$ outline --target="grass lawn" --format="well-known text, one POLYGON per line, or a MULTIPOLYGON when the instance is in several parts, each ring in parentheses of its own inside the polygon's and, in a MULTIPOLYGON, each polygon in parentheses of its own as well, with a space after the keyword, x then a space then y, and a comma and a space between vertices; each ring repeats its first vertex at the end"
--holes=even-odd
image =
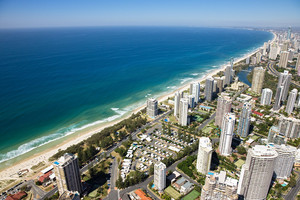
POLYGON ((245 162, 244 160, 240 159, 234 163, 239 169, 245 162))
POLYGON ((255 140, 259 138, 260 137, 255 135, 251 137, 251 139, 255 140))
POLYGON ((194 200, 201 195, 200 194, 198 191, 195 190, 192 190, 189 194, 185 196, 182 200, 194 200))
POLYGON ((180 198, 181 194, 177 191, 171 186, 170 186, 166 188, 165 191, 168 195, 177 200, 178 199, 180 198))
POLYGON ((89 194, 88 196, 94 198, 97 196, 97 189, 96 189, 90 193, 89 194))
POLYGON ((204 133, 206 134, 210 133, 213 129, 212 127, 206 126, 203 130, 204 133))

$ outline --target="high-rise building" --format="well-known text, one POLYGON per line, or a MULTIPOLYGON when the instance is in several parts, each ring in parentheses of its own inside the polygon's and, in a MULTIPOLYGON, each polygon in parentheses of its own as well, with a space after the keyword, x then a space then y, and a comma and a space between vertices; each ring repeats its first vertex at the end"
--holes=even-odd
POLYGON ((241 114, 240 114, 238 127, 237 134, 241 136, 242 137, 247 137, 249 133, 250 124, 251 120, 251 112, 252 114, 251 104, 249 102, 245 102, 242 108, 241 114))
POLYGON ((213 88, 214 80, 210 75, 208 78, 207 76, 205 87, 205 98, 208 102, 212 101, 213 97, 213 88))
POLYGON ((290 42, 286 41, 282 44, 281 49, 281 51, 287 51, 289 46, 289 43, 290 42))
POLYGON ((213 83, 213 94, 216 94, 217 92, 217 80, 214 80, 213 83))
POLYGON ((236 200, 238 199, 237 188, 238 184, 238 180, 231 178, 226 176, 226 172, 224 171, 220 171, 220 173, 214 173, 208 174, 206 175, 205 184, 202 188, 201 195, 201 200, 236 200))
POLYGON ((56 178, 56 181, 59 193, 62 194, 67 191, 80 193, 83 191, 82 186, 79 167, 78 160, 76 156, 75 155, 66 153, 56 161, 55 161, 53 165, 56 178))
POLYGON ((287 68, 288 59, 289 53, 288 51, 282 51, 280 54, 280 56, 279 67, 283 68, 287 68))
POLYGON ((290 40, 291 38, 291 34, 292 30, 290 26, 288 29, 287 35, 287 39, 290 40))
POLYGON ((250 56, 246 58, 246 62, 245 62, 247 66, 250 62, 250 56))
POLYGON ((179 120, 181 126, 187 126, 188 124, 188 109, 189 103, 188 99, 184 98, 183 97, 180 101, 180 105, 179 120))
POLYGON ((149 98, 147 101, 147 115, 152 118, 155 118, 158 114, 158 102, 157 100, 153 98, 149 98))
POLYGON ((282 144, 286 144, 287 140, 287 139, 283 133, 280 133, 279 128, 278 126, 272 126, 269 130, 267 142, 270 143, 281 145, 282 144))
POLYGON ((274 149, 267 146, 261 145, 257 145, 252 148, 248 150, 247 159, 246 157, 246 162, 242 167, 241 173, 238 186, 238 194, 244 197, 245 200, 251 200, 255 199, 260 200, 266 199, 269 189, 272 178, 275 165, 275 161, 278 155, 278 154, 274 149))
POLYGON ((231 77, 232 73, 232 69, 230 65, 228 65, 225 69, 225 75, 224 73, 225 77, 225 78, 224 82, 226 86, 230 85, 230 84, 232 81, 232 75, 231 77))
POLYGON ((298 119, 293 118, 289 117, 289 118, 282 116, 280 116, 279 123, 279 127, 280 133, 283 133, 286 137, 291 138, 299 138, 300 136, 300 120, 298 119))
POLYGON ((262 67, 255 67, 253 70, 252 87, 251 86, 252 91, 258 94, 261 94, 261 92, 263 85, 265 73, 266 70, 262 67))
POLYGON ((188 99, 189 101, 189 106, 190 108, 194 108, 195 106, 195 97, 193 95, 189 95, 188 99))
POLYGON ((200 92, 200 83, 198 82, 193 82, 192 91, 192 95, 194 95, 195 99, 195 103, 198 103, 199 102, 200 92))
POLYGON ((219 150, 220 154, 224 156, 228 156, 231 155, 232 151, 231 145, 232 143, 233 134, 235 122, 235 114, 233 113, 226 113, 224 116, 223 123, 222 121, 221 133, 220 137, 219 150))
POLYGON ((262 54, 259 50, 256 54, 256 61, 257 63, 255 64, 259 64, 261 61, 262 54))
POLYGON ((223 92, 224 86, 224 81, 225 77, 224 76, 222 77, 215 77, 215 79, 217 82, 217 91, 218 93, 223 92))
POLYGON ((280 108, 281 102, 281 101, 285 101, 287 98, 288 93, 290 85, 292 75, 288 73, 290 72, 286 70, 282 73, 280 73, 278 81, 276 93, 275 98, 275 103, 273 107, 274 110, 278 110, 280 108))
POLYGON ((231 108, 232 102, 231 98, 224 93, 220 93, 222 94, 218 97, 217 108, 215 120, 215 124, 220 127, 222 126, 222 124, 223 118, 225 114, 231 112, 231 108))
POLYGON ((300 108, 300 91, 298 94, 298 99, 296 100, 295 107, 300 108))
POLYGON ((278 154, 278 155, 275 161, 275 166, 274 170, 276 178, 285 179, 289 178, 289 177, 291 174, 295 159, 297 150, 297 149, 298 148, 283 144, 282 145, 278 145, 274 144, 276 145, 268 145, 275 149, 278 154))
POLYGON ((300 74, 300 53, 298 53, 297 60, 295 68, 297 72, 298 77, 300 74))
POLYGON ((275 97, 274 105, 273 106, 273 110, 277 111, 278 110, 280 109, 281 105, 281 101, 284 89, 284 86, 277 86, 275 97))
POLYGON ((175 93, 174 102, 174 116, 177 117, 179 116, 180 100, 181 97, 179 92, 178 91, 175 93))
POLYGON ((210 170, 212 153, 213 152, 212 145, 212 144, 209 138, 207 137, 201 137, 199 140, 199 144, 197 160, 196 168, 199 173, 206 174, 210 170))
POLYGON ((262 52, 263 56, 266 56, 268 47, 268 42, 265 42, 263 48, 263 54, 262 52))
POLYGON ((261 105, 270 105, 271 103, 273 93, 271 89, 267 88, 266 88, 262 90, 261 101, 261 105))
POLYGON ((269 59, 276 60, 277 56, 278 48, 277 44, 273 43, 270 48, 269 57, 269 59))
POLYGON ((165 164, 161 162, 157 162, 154 166, 154 187, 160 192, 161 192, 165 189, 166 185, 166 166, 165 164))
POLYGON ((286 109, 285 111, 289 114, 291 114, 293 112, 297 96, 298 90, 294 88, 289 94, 288 100, 287 102, 286 109))

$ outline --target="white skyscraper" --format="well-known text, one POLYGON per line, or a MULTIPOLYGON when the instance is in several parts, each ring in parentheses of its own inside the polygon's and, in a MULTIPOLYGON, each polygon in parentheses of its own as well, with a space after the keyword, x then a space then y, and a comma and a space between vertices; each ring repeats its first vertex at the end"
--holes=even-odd
POLYGON ((222 94, 218 97, 217 108, 215 120, 215 124, 220 127, 222 126, 222 122, 225 114, 231 112, 231 108, 232 102, 231 98, 224 93, 220 93, 222 94))
POLYGON ((265 75, 265 71, 267 71, 262 67, 255 67, 253 70, 252 87, 251 86, 252 91, 258 94, 261 94, 261 92, 263 85, 265 75))
POLYGON ((189 103, 188 99, 184 98, 183 97, 180 101, 180 105, 179 120, 181 126, 187 126, 188 124, 188 109, 189 103))
POLYGON ((267 88, 266 88, 262 90, 261 101, 261 105, 270 105, 271 103, 273 93, 271 89, 267 88))
POLYGON ((278 48, 277 44, 273 43, 270 48, 269 57, 269 59, 276 60, 277 56, 278 48))
POLYGON ((286 70, 282 73, 280 73, 277 86, 275 97, 275 102, 273 106, 274 111, 275 110, 279 110, 281 105, 281 102, 286 100, 288 93, 290 85, 292 75, 288 73, 290 72, 286 70))
POLYGON ((297 96, 298 91, 297 89, 293 89, 289 94, 288 100, 287 102, 286 109, 285 111, 289 114, 291 114, 293 112, 297 96))
POLYGON ((208 78, 207 76, 205 87, 205 96, 206 100, 210 102, 211 100, 212 102, 213 96, 213 88, 214 80, 210 75, 208 78))
POLYGON ((286 137, 291 138, 299 138, 300 136, 300 120, 295 118, 289 117, 289 118, 282 116, 280 116, 279 123, 279 127, 280 133, 283 133, 286 137))
POLYGON ((212 153, 213 149, 212 148, 212 144, 209 138, 207 137, 201 137, 199 140, 199 147, 198 152, 197 163, 196 167, 198 172, 206 175, 207 173, 210 169, 212 153))
POLYGON ((195 103, 198 103, 199 102, 200 92, 200 83, 198 82, 193 82, 192 89, 192 94, 195 98, 195 103))
POLYGON ((161 192, 165 189, 166 185, 166 166, 165 164, 161 162, 157 162, 154 166, 154 185, 156 189, 160 192, 161 192))
POLYGON ((267 146, 261 145, 257 145, 248 150, 247 159, 246 157, 246 162, 242 167, 238 187, 238 194, 243 196, 247 200, 261 200, 266 199, 269 189, 273 174, 275 166, 275 161, 278 155, 278 154, 274 149, 267 146))
POLYGON ((280 55, 279 67, 284 68, 288 67, 287 66, 289 53, 288 51, 282 51, 280 55))
POLYGON ((251 103, 247 102, 245 102, 242 108, 241 114, 240 114, 238 127, 237 134, 241 136, 242 137, 247 137, 249 133, 249 129, 251 120, 251 115, 252 111, 251 107, 251 103))
POLYGON ((287 179, 291 174, 295 159, 296 155, 297 149, 298 148, 283 144, 282 145, 278 145, 274 144, 276 145, 270 145, 272 149, 273 148, 274 148, 278 154, 278 157, 276 158, 274 170, 276 177, 276 178, 287 179))
POLYGON ((235 122, 235 114, 233 113, 228 113, 226 114, 225 115, 222 124, 221 131, 219 147, 219 151, 221 155, 226 156, 227 156, 231 155, 232 151, 231 145, 232 143, 233 134, 235 122))
POLYGON ((295 68, 296 72, 298 72, 298 76, 299 76, 300 64, 300 53, 298 53, 297 60, 295 68))
POLYGON ((177 117, 179 116, 180 100, 180 97, 181 99, 180 94, 178 91, 175 93, 174 102, 174 116, 177 117))
POLYGON ((266 42, 265 41, 263 48, 263 54, 262 52, 263 56, 266 56, 268 47, 268 43, 266 42))
POLYGON ((256 61, 257 63, 255 64, 259 64, 261 62, 262 54, 259 50, 256 54, 256 61))
POLYGON ((147 113, 149 117, 154 118, 158 115, 158 102, 157 100, 153 98, 149 98, 147 101, 147 113))

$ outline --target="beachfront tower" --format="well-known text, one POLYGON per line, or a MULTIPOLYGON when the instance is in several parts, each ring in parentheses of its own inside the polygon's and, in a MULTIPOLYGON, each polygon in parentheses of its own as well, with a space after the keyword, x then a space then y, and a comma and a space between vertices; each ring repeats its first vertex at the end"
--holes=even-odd
POLYGON ((289 95, 285 111, 290 115, 293 112, 297 96, 298 91, 295 87, 289 94, 289 95))
POLYGON ((267 88, 266 88, 262 90, 261 101, 261 105, 270 105, 271 103, 273 93, 271 89, 267 88))
POLYGON ((201 137, 199 140, 199 144, 197 160, 196 168, 198 172, 203 174, 206 175, 209 170, 210 170, 212 153, 213 152, 212 145, 212 144, 209 138, 207 137, 201 137))
POLYGON ((180 105, 179 120, 181 126, 187 126, 188 124, 188 109, 189 103, 188 99, 184 98, 183 97, 180 101, 180 105))
POLYGON ((241 173, 238 186, 238 194, 243 196, 245 200, 254 200, 252 199, 261 200, 266 199, 268 193, 272 178, 275 165, 275 161, 278 155, 278 154, 274 149, 264 145, 257 145, 248 150, 247 159, 246 157, 246 162, 242 167, 241 173))
POLYGON ((210 76, 208 77, 207 77, 205 85, 205 97, 206 101, 211 102, 213 98, 213 91, 214 79, 210 76))
POLYGON ((251 89, 254 93, 259 94, 261 94, 261 92, 263 85, 265 75, 265 71, 267 71, 262 67, 255 67, 253 70, 252 86, 251 89))
POLYGON ((289 53, 288 51, 283 51, 280 53, 280 57, 279 66, 281 68, 287 68, 288 59, 289 53))
POLYGON ((199 102, 200 92, 200 83, 198 82, 193 82, 192 85, 192 94, 195 98, 195 103, 198 103, 199 102))
POLYGON ((276 43, 274 43, 270 46, 269 59, 276 60, 278 53, 278 47, 276 43))
POLYGON ((224 73, 225 77, 225 81, 224 82, 226 86, 230 85, 230 84, 232 81, 232 75, 231 77, 232 73, 231 70, 232 72, 232 70, 230 65, 228 65, 225 69, 225 75, 224 73))
POLYGON ((166 166, 165 164, 161 162, 157 162, 154 166, 154 186, 159 192, 163 192, 164 188, 165 190, 166 184, 166 166))
POLYGON ((179 112, 180 100, 181 96, 180 98, 180 94, 178 91, 175 93, 174 102, 174 116, 177 118, 179 116, 179 112))
POLYGON ((290 40, 291 39, 291 35, 292 29, 290 26, 288 29, 287 36, 287 40, 290 40))
POLYGON ((233 113, 229 113, 225 114, 225 115, 222 123, 220 139, 219 150, 220 154, 224 156, 228 156, 231 155, 232 151, 231 145, 232 143, 233 134, 235 123, 235 114, 233 113))
POLYGON ((63 193, 68 191, 81 193, 82 191, 82 187, 80 174, 78 160, 76 155, 66 153, 56 161, 55 161, 53 165, 56 178, 56 181, 59 193, 60 194, 62 195, 63 193))
POLYGON ((158 102, 157 100, 153 98, 149 98, 147 101, 147 115, 152 118, 155 118, 158 114, 158 102))
POLYGON ((216 115, 215 120, 215 124, 220 127, 221 127, 224 115, 227 113, 231 112, 231 109, 232 101, 229 96, 226 95, 226 93, 221 93, 218 98, 217 107, 216 115))
POLYGON ((238 127, 237 134, 244 138, 248 136, 249 132, 250 125, 251 119, 251 114, 252 110, 251 107, 251 103, 247 102, 245 102, 242 108, 241 114, 240 114, 238 127))

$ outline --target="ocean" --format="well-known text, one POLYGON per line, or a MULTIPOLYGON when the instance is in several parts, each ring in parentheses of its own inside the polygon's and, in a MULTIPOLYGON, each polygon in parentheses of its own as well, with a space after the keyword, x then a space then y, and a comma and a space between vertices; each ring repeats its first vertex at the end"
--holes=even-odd
POLYGON ((172 91, 177 87, 200 77, 228 62, 231 57, 238 58, 252 51, 274 37, 269 32, 240 29, 203 28, 191 27, 85 27, 83 28, 54 28, 32 29, 14 29, 0 30, 0 88, 0 168, 12 164, 11 160, 33 150, 37 151, 45 144, 62 138, 84 128, 97 124, 114 120, 129 112, 146 101, 147 97, 157 97, 162 94, 172 91))

